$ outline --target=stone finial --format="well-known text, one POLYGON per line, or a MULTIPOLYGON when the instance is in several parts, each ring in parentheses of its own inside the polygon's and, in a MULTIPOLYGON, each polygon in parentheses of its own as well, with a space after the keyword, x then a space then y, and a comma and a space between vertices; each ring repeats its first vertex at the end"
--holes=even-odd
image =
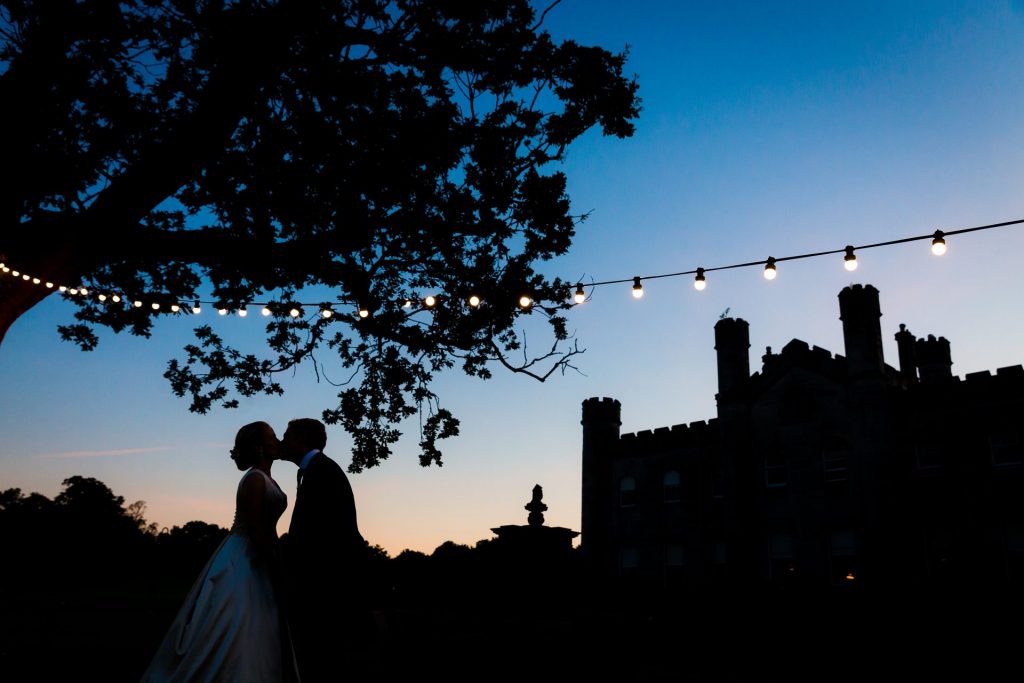
POLYGON ((532 500, 523 508, 529 511, 528 522, 530 526, 543 526, 544 522, 544 517, 543 512, 548 509, 547 505, 542 502, 543 490, 539 484, 534 486, 532 493, 532 500))

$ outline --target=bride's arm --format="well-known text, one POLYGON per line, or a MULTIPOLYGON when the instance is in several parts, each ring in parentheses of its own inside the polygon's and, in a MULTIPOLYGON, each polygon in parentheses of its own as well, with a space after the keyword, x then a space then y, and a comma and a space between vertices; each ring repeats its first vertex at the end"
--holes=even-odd
POLYGON ((266 479, 261 476, 247 476, 243 480, 238 493, 238 508, 241 519, 242 525, 249 538, 255 558, 266 560, 272 560, 276 553, 276 529, 270 524, 264 511, 264 498, 266 494, 266 479))

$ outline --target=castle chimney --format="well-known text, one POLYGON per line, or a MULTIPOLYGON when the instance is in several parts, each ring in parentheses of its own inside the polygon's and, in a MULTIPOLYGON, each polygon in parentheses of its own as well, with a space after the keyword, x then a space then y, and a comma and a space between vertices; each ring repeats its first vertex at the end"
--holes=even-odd
POLYGON ((951 367, 952 363, 951 359, 950 342, 942 336, 937 339, 934 335, 930 335, 925 339, 918 339, 915 346, 916 360, 920 379, 922 383, 930 383, 941 382, 952 378, 951 367))
POLYGON ((610 507, 613 494, 612 462, 618 450, 621 422, 621 404, 616 399, 594 397, 582 402, 583 445, 582 452, 581 548, 587 569, 600 574, 607 570, 611 557, 611 526, 610 507))
POLYGON ((917 366, 915 349, 916 341, 912 333, 906 329, 906 325, 901 322, 899 331, 895 335, 895 339, 897 343, 901 376, 909 382, 913 382, 917 380, 917 366))
POLYGON ((872 286, 856 284, 845 288, 838 295, 843 329, 848 370, 851 378, 881 377, 884 367, 884 361, 880 323, 881 316, 878 290, 872 286))
POLYGON ((718 385, 718 396, 720 401, 745 383, 750 378, 749 359, 749 324, 743 319, 725 318, 718 321, 715 326, 715 349, 717 353, 718 385))

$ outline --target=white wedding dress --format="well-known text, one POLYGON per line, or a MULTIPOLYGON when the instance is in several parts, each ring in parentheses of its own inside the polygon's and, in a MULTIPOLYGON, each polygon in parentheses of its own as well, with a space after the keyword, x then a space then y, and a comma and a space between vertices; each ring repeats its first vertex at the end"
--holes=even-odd
MULTIPOLYGON (((236 505, 235 521, 230 532, 213 555, 195 583, 142 679, 143 682, 225 682, 234 681, 275 683, 298 680, 290 640, 283 622, 266 560, 253 562, 250 536, 243 525, 236 505), (290 671, 285 671, 285 660, 290 671)), ((248 476, 264 476, 266 483, 262 513, 272 529, 287 506, 287 497, 270 477, 258 469, 250 469, 243 476, 238 488, 248 476)))

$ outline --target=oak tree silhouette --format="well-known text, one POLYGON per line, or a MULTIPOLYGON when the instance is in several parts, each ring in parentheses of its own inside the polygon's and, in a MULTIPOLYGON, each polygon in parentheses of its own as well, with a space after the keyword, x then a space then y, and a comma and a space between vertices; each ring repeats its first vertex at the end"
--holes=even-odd
MULTIPOLYGON (((270 301, 265 354, 236 350, 209 326, 196 327, 197 341, 165 371, 175 394, 190 397, 193 412, 235 406, 241 396, 282 393, 276 377, 328 349, 352 375, 323 417, 354 436, 353 471, 377 464, 389 455, 402 419, 422 414, 421 464, 442 463, 436 440, 458 434, 458 421, 430 389, 433 373, 459 363, 468 374, 487 378, 496 363, 543 380, 581 350, 570 341, 563 316, 572 284, 537 274, 533 265, 567 251, 580 216, 571 214, 565 176, 557 167, 570 143, 596 125, 606 135, 629 137, 639 110, 636 81, 623 75, 625 55, 552 38, 528 0, 431 1, 406 0, 179 2, 172 0, 57 0, 0 4, 0 110, 7 181, 0 186, 0 259, 48 281, 87 285, 90 296, 63 294, 77 307, 75 324, 60 326, 62 336, 88 350, 97 344, 96 326, 148 336, 156 316, 189 315, 189 309, 172 312, 169 305, 206 296, 231 311, 255 301, 270 301), (516 331, 517 318, 530 314, 546 316, 555 342, 550 351, 528 356, 516 331), (334 305, 336 316, 289 317, 288 311, 311 296, 334 305), (433 310, 419 302, 428 293, 439 297, 433 310), (533 299, 528 310, 516 305, 523 294, 533 299), (469 295, 481 297, 482 306, 466 306, 469 295)), ((55 290, 5 277, 0 282, 0 340, 13 321, 55 290)))

